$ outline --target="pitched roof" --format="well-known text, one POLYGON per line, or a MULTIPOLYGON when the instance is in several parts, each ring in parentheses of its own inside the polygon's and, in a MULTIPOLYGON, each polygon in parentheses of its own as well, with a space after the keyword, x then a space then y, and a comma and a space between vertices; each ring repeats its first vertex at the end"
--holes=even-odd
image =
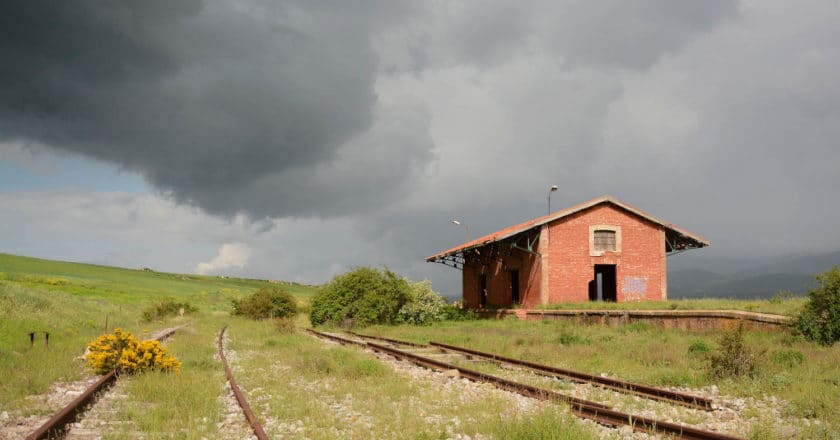
POLYGON ((496 231, 426 258, 426 261, 431 262, 471 249, 479 247, 495 242, 503 240, 551 222, 588 209, 601 204, 611 204, 646 220, 661 226, 666 229, 667 234, 675 241, 670 245, 679 249, 678 243, 684 245, 683 248, 698 248, 709 246, 709 240, 662 220, 611 196, 605 195, 581 203, 562 210, 496 231))

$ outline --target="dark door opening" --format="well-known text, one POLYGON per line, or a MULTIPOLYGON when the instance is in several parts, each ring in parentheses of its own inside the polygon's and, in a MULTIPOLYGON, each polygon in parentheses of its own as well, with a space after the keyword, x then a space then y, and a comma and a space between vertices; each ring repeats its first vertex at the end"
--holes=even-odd
POLYGON ((482 273, 480 276, 480 287, 479 291, 480 297, 480 303, 482 308, 486 307, 487 301, 487 281, 486 274, 482 273))
POLYGON ((511 286, 511 295, 513 304, 520 304, 519 278, 519 270, 510 270, 511 286))
MULTIPOLYGON (((594 266, 595 278, 595 292, 597 300, 613 302, 617 302, 616 283, 616 265, 601 265, 597 264, 594 266)), ((593 297, 592 292, 590 288, 590 299, 593 297)))

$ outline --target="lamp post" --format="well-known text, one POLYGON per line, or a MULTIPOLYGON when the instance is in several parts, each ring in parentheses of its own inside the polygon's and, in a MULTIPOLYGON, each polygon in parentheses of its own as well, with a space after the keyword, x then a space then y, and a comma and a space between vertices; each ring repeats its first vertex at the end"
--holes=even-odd
MULTIPOLYGON (((466 230, 466 236, 467 240, 465 241, 469 242, 470 240, 470 230, 468 225, 464 224, 463 224, 466 230)), ((454 219, 451 221, 454 225, 458 226, 462 225, 462 224, 463 223, 456 219, 454 219)))
POLYGON ((556 191, 558 190, 558 186, 556 185, 552 185, 548 193, 548 209, 547 214, 550 214, 551 212, 551 193, 556 191))

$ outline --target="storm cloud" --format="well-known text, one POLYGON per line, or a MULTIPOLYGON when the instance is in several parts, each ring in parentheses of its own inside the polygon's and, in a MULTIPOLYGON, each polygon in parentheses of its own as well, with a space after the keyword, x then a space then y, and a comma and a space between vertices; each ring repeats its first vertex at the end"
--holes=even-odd
MULTIPOLYGON (((549 185, 560 186, 551 203, 555 209, 608 193, 711 239, 712 247, 695 254, 712 258, 834 251, 840 248, 840 207, 832 201, 840 184, 840 85, 840 6, 831 1, 711 1, 684 3, 661 0, 603 1, 325 2, 252 0, 235 2, 52 3, 40 0, 0 8, 0 140, 104 161, 143 177, 163 197, 218 217, 264 222, 232 232, 208 219, 209 229, 228 231, 208 239, 192 265, 210 259, 223 243, 246 243, 253 256, 242 273, 270 258, 291 265, 275 277, 319 281, 341 269, 361 264, 385 264, 410 276, 455 277, 457 272, 424 263, 422 258, 463 241, 465 231, 448 222, 454 217, 469 225, 474 237, 545 213, 549 185)), ((267 264, 256 273, 271 277, 267 264)))
POLYGON ((160 191, 219 215, 243 212, 256 216, 330 213, 334 199, 356 198, 355 207, 378 202, 389 193, 365 191, 369 183, 392 189, 411 176, 411 168, 428 159, 429 144, 422 139, 426 122, 411 111, 379 104, 373 90, 378 63, 369 43, 387 9, 386 3, 238 2, 63 2, 35 1, 16 4, 5 3, 0 12, 0 56, 4 60, 0 73, 0 136, 3 140, 24 139, 114 163, 140 173, 160 191), (351 143, 358 137, 374 145, 385 141, 409 160, 389 162, 387 167, 368 170, 343 166, 344 156, 356 153, 351 143), (372 182, 366 177, 388 173, 388 177, 372 182), (404 131, 399 125, 410 125, 410 139, 404 131), (329 185, 323 184, 323 175, 328 173, 329 185))

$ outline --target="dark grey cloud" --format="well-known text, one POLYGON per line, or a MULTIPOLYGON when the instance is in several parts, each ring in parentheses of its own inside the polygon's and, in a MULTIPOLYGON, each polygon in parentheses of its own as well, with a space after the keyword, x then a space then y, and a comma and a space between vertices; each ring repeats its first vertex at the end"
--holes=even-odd
POLYGON ((340 212, 330 199, 356 197, 356 204, 342 206, 345 212, 387 199, 388 192, 367 191, 367 176, 384 171, 388 177, 379 187, 399 187, 428 156, 429 144, 421 139, 426 122, 412 117, 411 143, 400 140, 398 149, 411 159, 371 170, 341 168, 341 149, 356 138, 368 136, 378 107, 374 89, 378 59, 370 47, 370 38, 394 11, 388 2, 210 2, 188 1, 132 2, 106 1, 93 3, 34 1, 0 6, 0 83, 0 140, 27 139, 118 164, 141 173, 154 186, 178 200, 195 204, 212 213, 229 215, 241 211, 255 216, 317 214, 322 210, 340 212), (332 166, 329 186, 307 175, 332 166))
MULTIPOLYGON (((378 3, 300 2, 179 3, 175 10, 148 2, 148 10, 135 12, 118 3, 62 8, 29 2, 28 11, 4 10, 0 56, 15 62, 0 65, 3 84, 12 84, 0 91, 0 139, 21 138, 112 162, 139 172, 164 193, 214 214, 246 213, 251 218, 274 217, 232 229, 219 226, 193 263, 211 260, 222 243, 246 243, 261 274, 318 281, 356 264, 385 264, 407 275, 445 280, 441 290, 458 290, 457 272, 423 262, 423 257, 462 242, 466 231, 449 223, 455 217, 470 225, 474 237, 545 213, 548 186, 560 185, 551 202, 555 209, 608 193, 713 240, 712 247, 696 254, 708 258, 833 251, 840 247, 839 208, 832 201, 838 180, 840 110, 838 7, 834 1, 785 2, 555 1, 531 1, 378 3)), ((190 219, 190 230, 219 218, 190 219)), ((675 258, 691 261, 690 253, 675 258)))

